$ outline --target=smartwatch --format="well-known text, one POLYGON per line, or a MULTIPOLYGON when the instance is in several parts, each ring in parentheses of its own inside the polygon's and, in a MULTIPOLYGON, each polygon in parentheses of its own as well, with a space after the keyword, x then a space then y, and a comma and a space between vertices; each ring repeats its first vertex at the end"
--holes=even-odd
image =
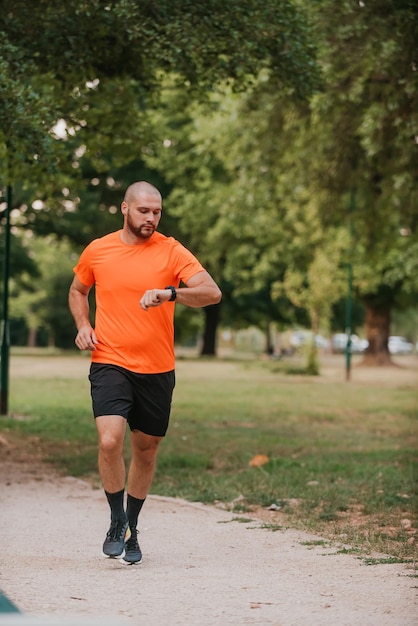
POLYGON ((177 296, 177 293, 175 287, 171 285, 167 286, 166 285, 165 289, 170 289, 171 291, 171 296, 169 300, 170 301, 175 301, 177 296))

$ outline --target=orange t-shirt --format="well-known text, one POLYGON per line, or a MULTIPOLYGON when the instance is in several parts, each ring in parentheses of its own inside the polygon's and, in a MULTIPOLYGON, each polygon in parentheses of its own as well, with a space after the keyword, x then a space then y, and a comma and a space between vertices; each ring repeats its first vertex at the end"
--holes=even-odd
POLYGON ((86 286, 95 285, 96 297, 96 312, 95 327, 98 343, 92 354, 92 362, 114 364, 139 373, 161 373, 173 370, 175 365, 174 346, 174 302, 167 302, 161 306, 144 311, 138 302, 147 289, 164 288, 168 285, 179 286, 180 281, 186 283, 190 278, 204 269, 194 255, 175 239, 155 232, 145 244, 131 246, 123 243, 120 230, 93 241, 84 249, 74 270, 77 277, 86 286))

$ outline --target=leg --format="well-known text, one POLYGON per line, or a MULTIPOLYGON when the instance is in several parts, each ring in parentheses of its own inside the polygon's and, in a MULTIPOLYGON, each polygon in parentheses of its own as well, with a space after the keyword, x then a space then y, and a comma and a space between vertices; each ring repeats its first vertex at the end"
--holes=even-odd
POLYGON ((103 546, 103 555, 113 558, 123 557, 125 551, 125 540, 128 528, 128 523, 124 508, 124 491, 126 476, 125 466, 123 458, 123 446, 126 429, 126 421, 123 417, 116 415, 97 416, 96 421, 99 443, 99 453, 98 457, 99 471, 104 489, 111 509, 111 524, 103 546))
POLYGON ((159 444, 163 438, 146 434, 138 430, 133 430, 131 434, 132 458, 129 470, 128 479, 128 493, 138 499, 145 499, 149 492, 154 475, 159 444))
POLYGON ((106 492, 111 493, 115 493, 125 489, 126 473, 123 457, 123 447, 126 429, 126 421, 123 417, 116 415, 101 416, 96 418, 96 426, 98 434, 99 445, 98 462, 99 471, 103 486, 106 492))
POLYGON ((142 553, 137 540, 137 528, 138 516, 147 495, 151 486, 154 474, 159 443, 163 437, 151 436, 144 433, 138 430, 132 430, 131 435, 132 458, 129 470, 128 481, 127 513, 131 536, 127 541, 125 545, 126 549, 124 560, 128 563, 132 564, 141 562, 142 558, 142 553))
POLYGON ((166 432, 170 413, 171 401, 175 380, 174 371, 157 375, 139 376, 135 390, 136 410, 132 412, 130 421, 132 458, 128 475, 127 513, 131 536, 126 543, 126 553, 124 559, 128 564, 140 563, 142 559, 142 553, 137 540, 137 526, 139 513, 150 490, 154 475, 159 445, 166 432), (155 433, 155 435, 146 434, 143 430, 155 433))

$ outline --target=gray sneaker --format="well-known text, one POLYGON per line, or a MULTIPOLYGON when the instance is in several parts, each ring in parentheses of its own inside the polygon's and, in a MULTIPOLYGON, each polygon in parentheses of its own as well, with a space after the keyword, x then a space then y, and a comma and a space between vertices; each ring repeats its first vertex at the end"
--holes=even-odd
POLYGON ((106 538, 103 544, 102 552, 103 556, 114 558, 120 558, 124 556, 125 552, 125 542, 129 535, 129 526, 126 518, 123 518, 112 521, 108 532, 107 533, 106 538))
POLYGON ((138 532, 137 529, 131 529, 131 535, 125 543, 125 554, 123 558, 124 561, 129 564, 139 564, 142 559, 142 553, 137 540, 137 536, 138 532))

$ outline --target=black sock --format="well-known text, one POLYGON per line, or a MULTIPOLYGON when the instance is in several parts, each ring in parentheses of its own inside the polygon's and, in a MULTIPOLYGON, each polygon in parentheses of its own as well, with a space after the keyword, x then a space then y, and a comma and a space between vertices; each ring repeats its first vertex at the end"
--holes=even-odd
POLYGON ((114 493, 108 493, 106 490, 105 492, 111 511, 111 517, 112 521, 125 517, 124 502, 124 495, 125 491, 123 488, 121 491, 114 493))
POLYGON ((136 529, 138 521, 138 517, 144 503, 145 499, 139 499, 132 496, 128 492, 127 499, 127 513, 129 525, 131 530, 136 529))

